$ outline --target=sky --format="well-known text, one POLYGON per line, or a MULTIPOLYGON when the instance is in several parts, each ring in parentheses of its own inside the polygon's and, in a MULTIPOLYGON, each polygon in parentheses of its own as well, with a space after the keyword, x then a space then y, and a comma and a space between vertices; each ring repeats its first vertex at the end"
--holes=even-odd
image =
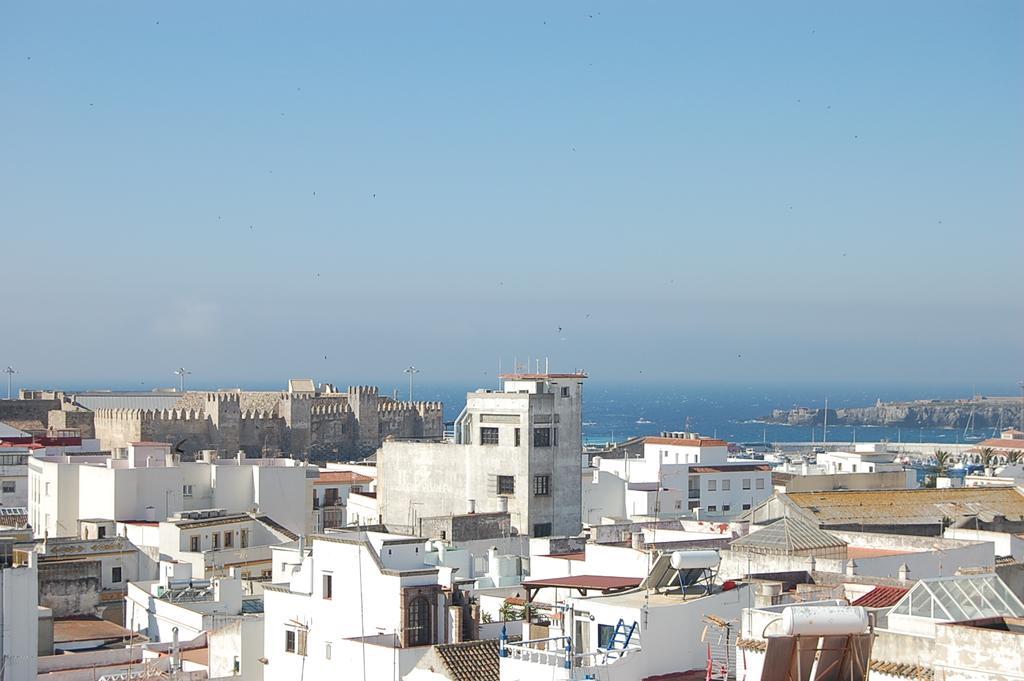
POLYGON ((1024 373, 1024 298, 1020 264, 1024 237, 1024 2, 582 2, 536 3, 4 2, 0 9, 0 363, 18 368, 17 383, 31 385, 174 385, 173 368, 186 365, 197 385, 280 383, 292 375, 320 381, 402 383, 401 369, 414 363, 422 381, 490 384, 499 364, 549 357, 551 370, 583 369, 605 382, 987 384, 1013 392, 1024 373))

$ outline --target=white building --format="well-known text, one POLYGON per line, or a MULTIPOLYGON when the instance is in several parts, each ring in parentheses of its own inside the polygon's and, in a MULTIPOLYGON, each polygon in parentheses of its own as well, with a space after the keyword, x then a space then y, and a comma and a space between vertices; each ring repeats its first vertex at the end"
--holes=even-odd
POLYGON ((318 478, 313 481, 313 505, 314 515, 313 528, 314 532, 321 532, 328 528, 344 527, 348 522, 346 510, 350 493, 374 492, 376 488, 375 477, 351 470, 338 470, 320 469, 318 478))
POLYGON ((263 611, 262 597, 244 597, 242 581, 233 576, 218 577, 211 580, 192 579, 191 565, 187 563, 161 562, 159 580, 130 583, 126 597, 126 625, 130 630, 144 635, 154 642, 171 642, 176 632, 179 641, 186 642, 206 634, 209 653, 208 667, 211 678, 230 677, 250 681, 263 680, 263 611))
POLYGON ((79 518, 101 518, 118 521, 154 521, 168 518, 178 511, 219 508, 234 512, 260 511, 298 535, 312 528, 312 479, 317 470, 293 459, 249 459, 241 457, 219 460, 209 454, 207 460, 179 462, 167 443, 135 443, 122 452, 110 456, 40 457, 29 461, 29 517, 37 536, 76 536, 79 518))
POLYGON ((772 494, 771 469, 768 465, 747 460, 729 461, 727 442, 690 433, 666 433, 659 437, 642 438, 642 454, 636 458, 628 452, 621 458, 594 457, 592 478, 583 482, 583 513, 588 524, 599 524, 602 518, 665 518, 689 516, 707 520, 728 520, 748 510, 772 494))
POLYGON ((191 564, 192 576, 198 579, 207 579, 236 570, 242 581, 269 580, 272 572, 271 547, 296 540, 298 536, 276 522, 267 515, 259 513, 229 513, 223 509, 205 509, 178 512, 170 519, 156 523, 132 521, 118 524, 118 533, 124 535, 135 545, 149 549, 162 559, 191 564))
MULTIPOLYGON (((579 680, 590 678, 641 679, 705 668, 707 664, 707 645, 702 639, 706 615, 734 621, 748 601, 746 585, 707 585, 711 572, 697 570, 691 574, 700 577, 680 590, 677 573, 671 566, 671 553, 660 556, 642 579, 589 574, 538 581, 534 587, 549 583, 562 586, 554 599, 541 603, 542 592, 532 601, 539 612, 546 612, 551 624, 544 638, 506 644, 507 655, 500 660, 502 681, 579 680), (562 596, 580 590, 587 591, 587 596, 562 596)), ((713 551, 678 552, 692 556, 700 554, 713 569, 713 551)))
POLYGON ((26 564, 18 567, 5 567, 0 574, 0 595, 2 599, 0 610, 0 661, 5 679, 35 679, 37 672, 38 638, 38 605, 37 584, 38 574, 35 555, 30 553, 26 564))
POLYGON ((455 422, 454 443, 385 441, 377 456, 380 514, 388 525, 415 527, 417 518, 462 513, 475 510, 483 512, 509 511, 514 529, 530 536, 575 535, 580 531, 580 480, 582 445, 582 389, 585 373, 565 374, 512 374, 503 376, 503 387, 501 391, 481 390, 468 394, 466 407, 455 422))
MULTIPOLYGON (((446 559, 433 556, 428 559, 441 565, 427 565, 428 546, 421 538, 369 532, 342 532, 310 537, 310 543, 274 549, 275 584, 264 586, 266 680, 316 678, 399 678, 410 671, 431 645, 461 640, 468 609, 454 602, 457 597, 453 587, 454 571, 446 559)), ((468 557, 462 556, 455 567, 465 567, 468 557)))
POLYGON ((905 466, 895 461, 897 455, 887 451, 888 444, 884 443, 859 443, 854 446, 854 451, 831 451, 818 453, 816 458, 818 469, 822 472, 831 474, 846 473, 865 473, 899 471, 903 471, 905 466))

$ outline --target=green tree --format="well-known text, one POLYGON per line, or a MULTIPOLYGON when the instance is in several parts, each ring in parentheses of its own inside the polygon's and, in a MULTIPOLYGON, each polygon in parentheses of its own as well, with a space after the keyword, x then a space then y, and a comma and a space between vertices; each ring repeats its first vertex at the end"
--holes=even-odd
POLYGON ((993 464, 996 454, 995 450, 990 447, 985 447, 980 450, 979 456, 981 464, 987 468, 993 464))
POLYGON ((945 450, 935 450, 934 456, 936 471, 936 476, 945 476, 949 469, 950 464, 952 460, 952 456, 950 452, 945 450))

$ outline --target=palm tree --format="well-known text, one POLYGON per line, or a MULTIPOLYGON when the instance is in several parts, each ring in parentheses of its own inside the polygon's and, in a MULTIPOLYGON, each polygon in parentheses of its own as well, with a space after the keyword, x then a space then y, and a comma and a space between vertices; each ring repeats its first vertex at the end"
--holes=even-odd
POLYGON ((990 447, 985 447, 980 450, 980 463, 986 468, 990 467, 993 464, 996 454, 994 449, 990 447))
POLYGON ((934 456, 937 476, 944 476, 948 471, 952 457, 949 451, 943 450, 936 450, 934 456))
POLYGON ((1012 464, 1019 463, 1024 461, 1024 451, 1020 450, 1011 450, 1006 453, 1006 459, 1008 464, 1012 464))

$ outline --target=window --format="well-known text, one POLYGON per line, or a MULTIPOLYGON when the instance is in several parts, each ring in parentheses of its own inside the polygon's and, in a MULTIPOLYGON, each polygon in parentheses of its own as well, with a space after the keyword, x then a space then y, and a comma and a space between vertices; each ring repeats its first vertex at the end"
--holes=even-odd
POLYGON ((852 472, 856 473, 857 471, 857 464, 852 464, 852 472))
POLYGON ((414 646, 430 644, 430 606, 426 598, 421 596, 413 599, 408 606, 407 619, 407 635, 408 645, 414 646))
POLYGON ((480 427, 480 444, 485 445, 497 445, 499 442, 499 432, 497 427, 480 427))
POLYGON ((224 534, 224 547, 229 548, 233 546, 233 531, 225 531, 224 534))
POLYGON ((749 510, 751 507, 752 506, 748 503, 746 503, 742 505, 742 510, 749 510))
POLYGON ((551 428, 547 427, 533 428, 533 443, 535 447, 549 447, 552 445, 551 428))
POLYGON ((500 475, 497 478, 497 495, 514 495, 515 491, 515 481, 514 476, 500 475))
POLYGON ((550 496, 550 475, 534 475, 534 496, 550 496))
POLYGON ((708 512, 712 513, 717 512, 717 505, 710 505, 708 506, 707 507, 707 512, 708 512))
POLYGON ((99 526, 97 529, 97 538, 101 539, 106 538, 106 534, 107 528, 104 526, 99 526))
POLYGON ((731 488, 731 481, 728 479, 726 479, 722 481, 722 490, 725 491, 729 491, 731 488))
POLYGON ((750 490, 751 488, 751 480, 749 479, 743 479, 742 482, 742 489, 745 490, 750 490))
POLYGON ((332 600, 332 574, 324 572, 322 576, 322 598, 326 600, 332 600))
POLYGON ((716 491, 717 489, 717 481, 713 479, 709 479, 707 482, 707 487, 708 491, 716 491))
POLYGON ((546 537, 551 535, 552 531, 552 523, 535 523, 533 530, 533 537, 546 537))
POLYGON ((561 388, 561 397, 566 398, 570 396, 570 390, 568 386, 564 386, 562 387, 561 388))
POLYGON ((516 427, 514 430, 514 446, 519 447, 521 443, 520 428, 516 427))
POLYGON ((212 548, 216 550, 220 548, 220 534, 214 531, 211 535, 212 544, 212 548))
POLYGON ((240 532, 240 548, 247 548, 249 544, 249 531, 246 529, 242 529, 240 532))
POLYGON ((723 512, 729 512, 731 509, 731 505, 727 504, 724 504, 722 508, 723 512))
POLYGON ((603 624, 598 624, 598 647, 607 649, 611 643, 614 634, 615 626, 603 624))
POLYGON ((46 482, 45 485, 45 496, 50 496, 50 482, 46 482))
POLYGON ((198 535, 189 537, 189 550, 192 552, 196 552, 200 551, 200 537, 198 535))
POLYGON ((114 583, 120 583, 122 580, 122 567, 113 567, 111 571, 111 581, 114 583))
POLYGON ((682 508, 682 500, 675 500, 674 505, 675 510, 681 510, 682 508))
POLYGON ((756 489, 760 490, 764 490, 765 482, 764 478, 760 478, 756 480, 756 489))
POLYGON ((305 630, 285 629, 285 651, 304 656, 306 655, 306 649, 307 633, 305 630))
POLYGON ((193 486, 190 484, 184 484, 182 487, 182 497, 193 497, 193 486))
POLYGON ((10 494, 15 493, 16 489, 16 485, 15 481, 8 481, 6 480, 2 482, 2 493, 6 494, 10 494))

